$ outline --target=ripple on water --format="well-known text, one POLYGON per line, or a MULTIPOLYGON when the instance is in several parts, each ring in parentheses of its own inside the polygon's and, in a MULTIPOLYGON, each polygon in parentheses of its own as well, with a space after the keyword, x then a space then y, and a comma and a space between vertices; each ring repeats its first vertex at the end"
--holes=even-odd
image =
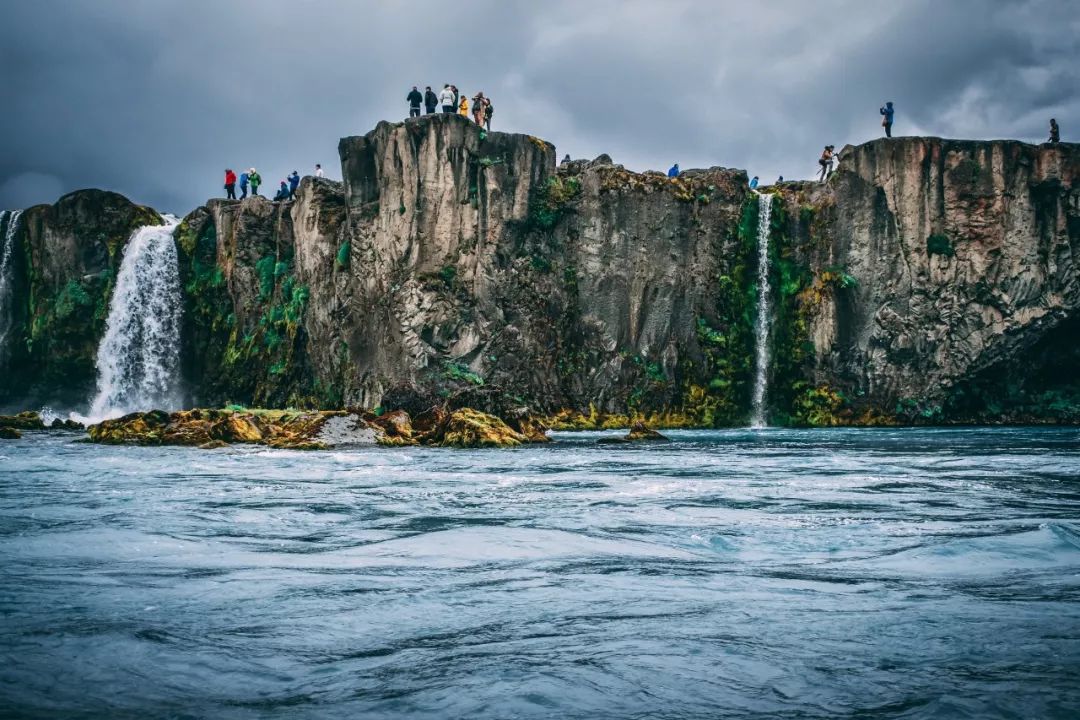
POLYGON ((243 447, 206 452, 185 449, 102 447, 69 443, 69 435, 37 434, 3 449, 0 476, 0 559, 6 580, 0 594, 0 703, 12 716, 369 717, 1074 717, 1080 700, 1080 434, 1075 429, 672 431, 672 444, 643 447, 597 446, 598 433, 556 434, 556 444, 508 452, 368 449, 309 453, 243 447))

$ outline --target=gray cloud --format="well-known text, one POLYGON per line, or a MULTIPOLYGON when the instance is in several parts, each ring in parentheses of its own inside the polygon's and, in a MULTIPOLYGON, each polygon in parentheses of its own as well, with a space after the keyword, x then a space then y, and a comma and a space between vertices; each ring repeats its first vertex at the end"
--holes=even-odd
POLYGON ((374 2, 279 0, 221 3, 214 0, 97 0, 91 4, 43 0, 0 6, 0 92, 6 103, 0 118, 0 208, 53 201, 58 193, 91 186, 113 189, 163 210, 183 213, 219 193, 223 168, 256 166, 270 184, 295 168, 306 174, 317 161, 337 174, 336 139, 368 131, 381 119, 400 119, 405 113, 404 95, 411 85, 454 83, 470 94, 480 88, 495 99, 495 128, 541 135, 577 158, 606 152, 633 169, 721 165, 745 168, 764 179, 810 176, 821 145, 862 142, 880 134, 877 106, 891 98, 898 107, 896 132, 979 138, 1010 137, 1041 142, 1049 116, 1057 116, 1068 140, 1080 107, 1080 20, 1071 3, 1042 0, 885 3, 874 0, 779 1, 731 4, 700 0, 551 0, 542 4, 517 0, 374 2))

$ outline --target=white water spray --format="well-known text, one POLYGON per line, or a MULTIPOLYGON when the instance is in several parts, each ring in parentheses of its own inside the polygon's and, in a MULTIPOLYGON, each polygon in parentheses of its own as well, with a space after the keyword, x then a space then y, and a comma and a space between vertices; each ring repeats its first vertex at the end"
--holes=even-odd
POLYGON ((7 222, 3 237, 3 244, 0 248, 0 359, 2 359, 11 325, 11 310, 10 303, 13 287, 13 268, 12 257, 21 210, 0 212, 0 226, 7 222))
POLYGON ((770 360, 769 333, 771 321, 769 271, 769 243, 772 194, 759 194, 758 241, 758 309, 755 330, 755 376, 753 390, 751 428, 762 428, 766 426, 766 409, 768 374, 770 360))
POLYGON ((172 410, 179 406, 179 373, 181 297, 176 247, 172 235, 180 219, 165 215, 166 225, 142 227, 136 230, 126 246, 110 304, 106 332, 97 353, 97 394, 91 405, 89 417, 75 419, 94 422, 136 411, 155 409, 172 410))

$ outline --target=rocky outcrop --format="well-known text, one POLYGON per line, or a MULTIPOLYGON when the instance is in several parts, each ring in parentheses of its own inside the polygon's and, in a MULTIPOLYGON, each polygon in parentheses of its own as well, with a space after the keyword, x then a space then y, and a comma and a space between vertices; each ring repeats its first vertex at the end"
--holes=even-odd
MULTIPOLYGON (((189 214, 176 232, 184 293, 183 358, 188 405, 387 410, 368 430, 399 444, 432 442, 452 417, 461 437, 483 437, 460 412, 468 408, 500 418, 511 434, 542 442, 548 429, 624 428, 639 420, 655 428, 742 425, 749 417, 756 297, 758 198, 747 189, 745 172, 720 168, 686 172, 679 178, 629 172, 606 157, 557 165, 554 146, 531 136, 486 132, 458 115, 434 115, 379 127, 339 143, 344 182, 305 178, 293 203, 215 200, 189 214)), ((768 403, 772 423, 797 425, 890 424, 906 422, 1080 421, 1080 384, 1070 371, 1080 359, 1070 336, 1079 327, 1076 249, 1080 224, 1077 146, 897 138, 844 149, 839 170, 827 184, 787 183, 778 189, 769 229, 772 302, 768 403)), ((85 395, 120 250, 133 229, 157 216, 112 194, 86 191, 25 213, 17 280, 21 334, 1 405, 26 388, 64 388, 85 395)))
POLYGON ((514 431, 500 418, 470 409, 463 409, 442 415, 433 423, 418 422, 418 430, 414 432, 411 417, 402 411, 379 416, 361 411, 325 411, 198 409, 171 413, 159 411, 138 412, 92 425, 87 429, 91 442, 106 444, 185 446, 213 449, 235 444, 257 444, 281 449, 312 450, 369 445, 399 446, 425 444, 446 447, 513 447, 534 441, 514 431))
MULTIPOLYGON (((792 344, 800 333, 812 349, 801 368, 780 378, 808 384, 790 399, 820 409, 829 404, 853 410, 852 420, 961 421, 977 418, 981 395, 995 396, 1004 389, 972 382, 1014 362, 1049 335, 1080 320, 1080 147, 1073 145, 1035 146, 1013 141, 976 142, 902 137, 843 149, 839 170, 826 187, 803 185, 786 190, 787 212, 779 243, 802 281, 787 330, 792 344)), ((1066 392, 1046 402, 1080 400, 1070 373, 1059 373, 1056 384, 1066 392)), ((1007 382, 1021 386, 1037 367, 1029 365, 1007 382)), ((1037 391, 1045 393, 1055 380, 1044 377, 1037 391)), ((1067 340, 1057 347, 1076 346, 1067 340)))
POLYGON ((94 388, 96 348, 104 331, 110 295, 125 245, 137 227, 162 223, 157 211, 140 206, 115 193, 98 190, 83 190, 64 196, 52 205, 40 205, 27 209, 20 218, 12 254, 14 284, 11 331, 0 354, 0 406, 38 406, 48 402, 63 404, 82 402, 94 388))

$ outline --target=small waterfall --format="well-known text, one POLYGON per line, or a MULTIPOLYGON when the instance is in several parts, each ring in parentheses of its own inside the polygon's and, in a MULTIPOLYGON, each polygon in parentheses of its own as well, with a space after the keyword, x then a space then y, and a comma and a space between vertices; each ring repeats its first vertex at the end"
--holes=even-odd
POLYGON ((766 426, 766 408, 768 377, 770 358, 769 332, 771 321, 769 270, 770 272, 769 246, 772 194, 759 194, 758 241, 758 308, 755 331, 755 372, 752 402, 751 428, 762 428, 766 426))
POLYGON ((181 297, 176 246, 172 235, 180 219, 165 215, 166 225, 142 227, 135 231, 125 249, 110 304, 106 332, 97 353, 97 394, 92 403, 88 420, 95 421, 141 410, 158 409, 170 410, 179 407, 179 373, 181 297))
POLYGON ((11 320, 11 298, 13 287, 13 268, 12 257, 21 210, 0 212, 0 228, 5 224, 3 239, 3 244, 0 248, 0 360, 2 360, 6 349, 7 336, 10 330, 11 320))

